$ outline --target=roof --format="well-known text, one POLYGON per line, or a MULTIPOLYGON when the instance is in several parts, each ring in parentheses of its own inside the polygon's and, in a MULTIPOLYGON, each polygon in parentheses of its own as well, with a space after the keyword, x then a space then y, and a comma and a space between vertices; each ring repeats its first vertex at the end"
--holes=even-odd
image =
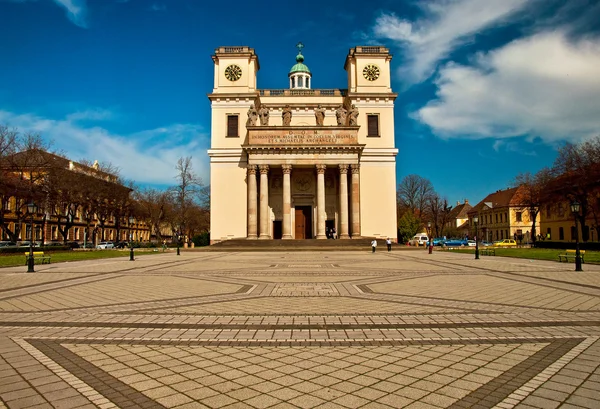
POLYGON ((497 191, 488 195, 471 209, 468 212, 469 214, 478 212, 486 207, 494 209, 495 208, 503 208, 513 206, 517 206, 521 205, 520 200, 519 187, 511 188, 497 191))
POLYGON ((296 57, 296 62, 297 62, 290 70, 289 75, 299 72, 301 72, 311 74, 309 68, 303 63, 304 59, 304 57, 300 52, 296 57))
POLYGON ((460 204, 453 208, 451 211, 449 215, 450 219, 460 219, 467 218, 467 213, 471 210, 473 206, 472 206, 467 202, 460 204))

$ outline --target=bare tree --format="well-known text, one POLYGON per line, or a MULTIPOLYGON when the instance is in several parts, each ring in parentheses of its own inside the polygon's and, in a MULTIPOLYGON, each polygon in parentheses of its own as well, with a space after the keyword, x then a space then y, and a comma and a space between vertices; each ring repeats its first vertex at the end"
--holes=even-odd
POLYGON ((424 216, 428 201, 435 192, 433 186, 429 180, 418 175, 412 174, 405 177, 398 186, 398 203, 401 208, 411 210, 416 217, 422 220, 424 216))
POLYGON ((534 244, 537 238, 536 227, 537 217, 544 203, 548 202, 548 185, 552 179, 552 171, 548 168, 544 168, 533 175, 528 172, 517 175, 514 182, 514 187, 519 187, 518 194, 522 209, 528 211, 532 225, 531 237, 534 244))
POLYGON ((191 157, 181 157, 177 163, 176 169, 178 173, 176 177, 178 184, 170 189, 173 195, 176 207, 177 220, 174 227, 181 233, 187 234, 189 238, 191 232, 188 225, 190 221, 190 210, 199 199, 202 192, 202 179, 194 173, 192 166, 191 157))
POLYGON ((560 148, 552 169, 555 178, 549 186, 550 193, 559 199, 566 199, 579 202, 581 211, 577 216, 582 228, 584 241, 589 240, 586 233, 586 218, 592 212, 597 202, 594 196, 600 187, 600 135, 591 140, 577 145, 567 144, 560 148))
POLYGON ((172 218, 173 212, 173 204, 171 195, 167 192, 157 190, 151 188, 147 188, 142 190, 136 190, 134 194, 137 204, 137 214, 149 227, 158 241, 162 243, 162 236, 161 227, 172 218))

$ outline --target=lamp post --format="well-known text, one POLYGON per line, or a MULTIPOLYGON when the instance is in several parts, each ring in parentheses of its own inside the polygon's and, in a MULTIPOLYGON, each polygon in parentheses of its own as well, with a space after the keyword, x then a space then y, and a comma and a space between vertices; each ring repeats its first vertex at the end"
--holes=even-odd
POLYGON ((476 246, 475 253, 475 259, 479 259, 478 237, 478 217, 476 214, 474 217, 473 215, 473 220, 475 227, 475 238, 476 246))
POLYGON ((33 245, 34 235, 34 215, 37 211, 37 206, 33 201, 27 205, 28 212, 31 216, 31 229, 29 249, 29 255, 27 261, 27 268, 28 266, 27 272, 30 273, 35 272, 34 267, 33 245))
POLYGON ((133 237, 131 227, 133 224, 135 220, 133 216, 130 216, 129 219, 129 227, 130 255, 130 261, 134 261, 134 254, 133 241, 133 237))
POLYGON ((181 255, 180 254, 180 233, 178 232, 176 232, 176 236, 177 250, 177 256, 181 255))
POLYGON ((570 206, 571 207, 571 211, 574 217, 575 221, 575 227, 576 249, 575 265, 576 265, 575 271, 582 271, 582 263, 580 254, 579 243, 579 231, 578 227, 577 218, 579 214, 580 208, 580 203, 576 201, 573 201, 570 206))
POLYGON ((431 254, 432 254, 433 244, 433 240, 431 236, 431 222, 428 222, 427 227, 429 239, 428 244, 428 253, 431 254))

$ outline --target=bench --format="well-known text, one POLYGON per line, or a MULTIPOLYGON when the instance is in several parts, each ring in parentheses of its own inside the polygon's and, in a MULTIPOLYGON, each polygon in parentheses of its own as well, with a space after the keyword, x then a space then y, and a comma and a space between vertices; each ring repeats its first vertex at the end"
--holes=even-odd
MULTIPOLYGON (((34 251, 33 254, 34 259, 34 263, 38 260, 39 260, 41 264, 50 264, 51 256, 47 255, 46 254, 45 256, 43 251, 34 251)), ((28 260, 29 256, 29 252, 24 252, 25 258, 25 265, 27 265, 28 260)))
POLYGON ((495 248, 491 247, 486 247, 484 248, 479 250, 480 254, 482 255, 495 256, 495 248))
MULTIPOLYGON (((567 262, 571 259, 575 260, 576 256, 576 250, 566 250, 565 254, 560 254, 558 255, 559 259, 559 262, 562 262, 562 258, 563 259, 567 262)), ((584 260, 585 250, 581 250, 580 253, 581 262, 584 263, 584 260)))

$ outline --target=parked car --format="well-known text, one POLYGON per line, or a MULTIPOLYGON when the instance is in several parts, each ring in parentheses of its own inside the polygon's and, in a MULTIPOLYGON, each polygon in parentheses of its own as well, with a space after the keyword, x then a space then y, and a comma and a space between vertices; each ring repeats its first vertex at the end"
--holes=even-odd
POLYGON ((447 247, 460 247, 467 246, 468 244, 467 240, 461 239, 449 239, 445 241, 444 244, 447 247))
POLYGON ((480 244, 480 246, 485 246, 483 247, 492 246, 493 244, 493 243, 486 241, 481 241, 480 244))
POLYGON ((409 242, 409 246, 416 246, 425 245, 428 241, 429 239, 426 233, 416 234, 409 242))
POLYGON ((467 240, 467 246, 472 247, 476 247, 477 245, 476 241, 474 240, 467 240))
MULTIPOLYGON (((445 240, 442 238, 433 238, 432 242, 433 244, 433 246, 441 246, 444 242, 445 240)), ((429 242, 427 242, 426 245, 429 246, 429 242)))
POLYGON ((8 241, 0 241, 0 248, 16 247, 18 245, 14 242, 8 241))
POLYGON ((517 242, 513 239, 505 239, 494 243, 494 246, 504 247, 515 246, 517 245, 517 242))
POLYGON ((111 249, 115 247, 113 242, 101 242, 95 247, 98 249, 111 249))
POLYGON ((114 247, 117 248, 121 249, 129 247, 128 243, 121 241, 123 242, 118 242, 114 243, 114 247))

